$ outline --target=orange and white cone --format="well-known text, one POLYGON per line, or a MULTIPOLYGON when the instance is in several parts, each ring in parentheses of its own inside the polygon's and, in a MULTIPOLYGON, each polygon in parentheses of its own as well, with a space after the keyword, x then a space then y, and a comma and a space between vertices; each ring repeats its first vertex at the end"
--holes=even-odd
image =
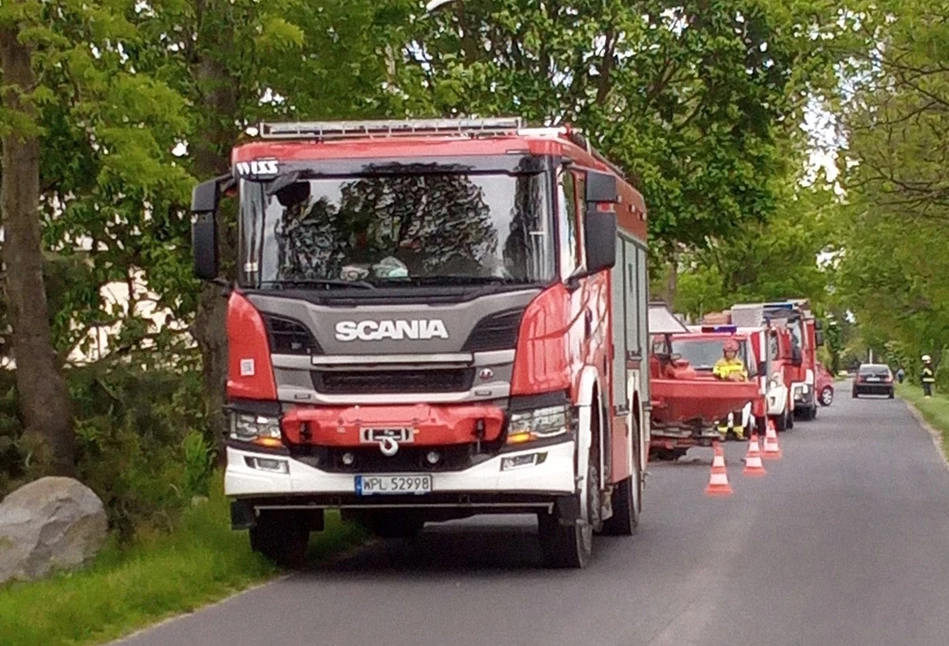
POLYGON ((782 457, 782 452, 779 446, 777 434, 772 420, 769 419, 767 423, 767 430, 764 445, 764 449, 762 457, 765 459, 778 459, 782 457))
POLYGON ((714 456, 712 466, 709 483, 706 489, 706 495, 731 495, 733 491, 728 481, 727 471, 723 452, 718 441, 713 441, 714 456))
POLYGON ((745 466, 742 473, 748 476, 765 476, 766 472, 763 465, 758 442, 757 434, 753 432, 750 439, 748 452, 745 459, 745 466))

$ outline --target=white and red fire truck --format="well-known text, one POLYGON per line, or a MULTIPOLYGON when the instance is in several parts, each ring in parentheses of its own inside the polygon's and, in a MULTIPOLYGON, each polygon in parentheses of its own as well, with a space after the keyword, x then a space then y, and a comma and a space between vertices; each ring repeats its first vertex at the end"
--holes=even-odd
POLYGON ((642 196, 577 132, 567 128, 524 128, 519 118, 488 119, 277 123, 260 125, 260 139, 234 148, 231 173, 196 186, 192 199, 195 275, 219 282, 216 214, 222 195, 236 193, 238 216, 238 276, 230 288, 227 321, 229 352, 226 493, 232 500, 232 527, 249 530, 252 547, 284 565, 300 564, 311 531, 322 529, 325 509, 340 509, 381 536, 412 536, 427 522, 500 512, 536 514, 545 565, 581 568, 590 558, 593 533, 632 534, 638 524, 649 435, 646 210, 642 196))

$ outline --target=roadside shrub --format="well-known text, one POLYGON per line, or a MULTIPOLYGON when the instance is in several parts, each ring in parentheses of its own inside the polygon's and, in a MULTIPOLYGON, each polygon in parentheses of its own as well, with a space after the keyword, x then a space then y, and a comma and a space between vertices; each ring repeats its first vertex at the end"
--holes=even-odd
MULTIPOLYGON (((73 401, 77 439, 77 476, 98 494, 105 504, 111 527, 122 542, 127 541, 139 531, 170 529, 182 510, 197 496, 207 496, 214 458, 214 445, 206 435, 205 401, 199 373, 149 370, 127 364, 115 363, 68 368, 66 374, 73 401)), ((0 369, 0 498, 31 478, 28 459, 21 451, 22 425, 18 415, 14 372, 0 369)))
POLYGON ((76 409, 79 477, 101 497, 107 508, 111 525, 121 540, 126 541, 142 528, 170 529, 179 512, 197 496, 207 496, 213 460, 213 448, 203 431, 205 425, 204 402, 199 375, 166 371, 142 371, 123 364, 104 370, 95 366, 71 372, 69 381, 76 409))

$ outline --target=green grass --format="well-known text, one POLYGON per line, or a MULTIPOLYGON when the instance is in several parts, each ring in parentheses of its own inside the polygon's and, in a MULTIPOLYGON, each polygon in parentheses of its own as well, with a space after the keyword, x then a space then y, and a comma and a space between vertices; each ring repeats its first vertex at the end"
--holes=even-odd
POLYGON ((936 391, 931 399, 925 399, 920 386, 908 384, 897 384, 896 389, 897 394, 917 408, 925 419, 942 434, 942 442, 944 450, 949 454, 949 395, 936 391))
MULTIPOLYGON (((100 644, 177 614, 188 612, 276 575, 278 571, 270 562, 250 550, 246 533, 230 530, 228 505, 216 478, 217 485, 209 500, 186 511, 177 530, 172 533, 139 538, 129 549, 121 550, 114 544, 107 545, 89 568, 41 581, 0 586, 0 644, 14 646, 47 646, 100 644)), ((327 514, 325 532, 314 533, 310 548, 310 557, 317 559, 353 546, 365 538, 358 529, 342 524, 337 514, 327 514)))

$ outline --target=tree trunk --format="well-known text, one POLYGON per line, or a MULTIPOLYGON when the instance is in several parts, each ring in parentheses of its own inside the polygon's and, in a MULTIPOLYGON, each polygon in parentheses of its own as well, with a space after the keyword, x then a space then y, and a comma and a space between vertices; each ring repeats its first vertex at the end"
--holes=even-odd
MULTIPOLYGON (((197 53, 194 71, 198 84, 199 97, 196 104, 203 107, 204 113, 194 140, 194 172, 201 181, 226 173, 230 167, 230 150, 235 140, 234 122, 238 119, 238 79, 234 78, 221 59, 229 55, 234 34, 227 17, 212 9, 215 3, 198 0, 197 5, 198 25, 197 53)), ((228 358, 226 331, 227 301, 220 286, 209 284, 202 287, 193 333, 202 356, 203 366, 203 379, 208 398, 210 428, 221 450, 226 430, 226 421, 223 408, 226 403, 226 385, 228 358)), ((218 215, 219 239, 222 272, 232 276, 236 249, 236 225, 233 213, 224 203, 218 215)))
POLYGON ((670 308, 674 308, 677 290, 678 268, 678 254, 673 253, 670 258, 668 269, 667 279, 665 293, 665 299, 670 308))
MULTIPOLYGON (((13 354, 16 362, 16 382, 24 429, 24 439, 40 471, 45 474, 73 475, 75 467, 75 439, 69 394, 53 344, 43 273, 43 258, 39 209, 39 141, 36 131, 14 128, 2 141, 2 183, 0 189, 5 240, 2 249, 2 258, 5 265, 5 288, 12 329, 13 354)), ((34 120, 37 112, 29 100, 20 96, 31 92, 35 81, 31 66, 32 54, 30 47, 18 41, 18 28, 8 25, 0 30, 0 67, 7 89, 2 96, 4 108, 34 120)))

